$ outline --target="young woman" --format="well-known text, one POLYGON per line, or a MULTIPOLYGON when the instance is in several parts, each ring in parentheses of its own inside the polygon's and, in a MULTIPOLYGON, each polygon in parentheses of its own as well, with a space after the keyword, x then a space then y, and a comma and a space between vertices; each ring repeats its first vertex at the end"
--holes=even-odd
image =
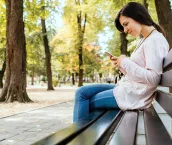
POLYGON ((155 23, 153 21, 151 17, 145 8, 141 4, 134 2, 128 2, 119 12, 116 17, 115 22, 117 29, 122 32, 128 33, 134 37, 138 37, 142 36, 136 48, 132 54, 130 58, 128 58, 124 55, 119 57, 111 58, 111 60, 120 70, 125 75, 116 85, 102 84, 91 85, 80 87, 76 92, 75 96, 75 100, 73 120, 75 122, 87 115, 92 111, 96 109, 110 109, 114 108, 124 110, 144 109, 150 107, 151 103, 153 99, 153 94, 159 83, 162 72, 162 67, 163 59, 167 54, 169 50, 169 46, 167 41, 164 36, 162 29, 155 23))

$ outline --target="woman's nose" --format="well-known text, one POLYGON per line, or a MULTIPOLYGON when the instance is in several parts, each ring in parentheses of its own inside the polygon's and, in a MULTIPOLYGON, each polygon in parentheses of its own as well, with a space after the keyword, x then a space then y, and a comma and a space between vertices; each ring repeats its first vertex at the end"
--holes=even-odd
POLYGON ((124 32, 127 33, 128 33, 128 28, 126 27, 124 27, 124 32))

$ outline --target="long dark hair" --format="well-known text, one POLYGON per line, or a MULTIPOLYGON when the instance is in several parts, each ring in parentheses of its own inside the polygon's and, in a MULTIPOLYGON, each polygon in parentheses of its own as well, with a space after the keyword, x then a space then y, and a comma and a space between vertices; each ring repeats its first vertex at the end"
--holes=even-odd
POLYGON ((136 2, 130 2, 126 4, 118 13, 116 18, 115 19, 115 23, 116 27, 119 31, 124 32, 124 28, 123 27, 120 23, 119 19, 121 15, 132 18, 133 19, 141 24, 143 24, 149 26, 154 26, 159 32, 163 33, 164 37, 165 35, 165 33, 163 29, 157 24, 153 21, 150 15, 145 7, 140 4, 136 2))

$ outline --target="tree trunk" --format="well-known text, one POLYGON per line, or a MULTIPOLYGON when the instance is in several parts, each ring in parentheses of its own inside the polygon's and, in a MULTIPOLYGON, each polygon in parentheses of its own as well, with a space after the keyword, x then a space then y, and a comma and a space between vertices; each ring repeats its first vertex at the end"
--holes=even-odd
POLYGON ((121 54, 125 54, 127 56, 131 55, 129 54, 131 53, 127 52, 127 50, 128 40, 126 38, 127 34, 125 33, 120 33, 121 46, 120 47, 121 54))
POLYGON ((148 11, 148 5, 147 0, 143 0, 143 4, 144 6, 148 11))
POLYGON ((5 71, 6 65, 6 57, 3 63, 2 70, 0 70, 0 88, 3 88, 3 79, 5 71))
POLYGON ((75 85, 75 77, 73 76, 75 76, 73 72, 72 75, 72 85, 75 85))
POLYGON ((79 55, 78 53, 79 59, 79 79, 78 86, 83 86, 83 59, 82 56, 83 56, 82 52, 83 54, 82 49, 82 45, 79 49, 79 55))
MULTIPOLYGON (((23 37, 24 43, 23 49, 24 47, 22 54, 22 71, 23 79, 22 84, 23 88, 23 92, 26 92, 27 81, 26 80, 26 75, 27 71, 26 73, 27 58, 26 43, 24 29, 24 21, 23 24, 23 35, 24 33, 23 37)), ((24 93, 24 97, 23 95, 25 102, 28 102, 33 101, 28 97, 27 93, 24 93)))
MULTIPOLYGON (((45 21, 45 19, 41 18, 42 29, 43 39, 45 51, 46 59, 46 71, 48 83, 48 87, 47 90, 54 90, 52 83, 52 77, 51 62, 51 55, 48 42, 47 33, 45 21)), ((42 8, 44 12, 44 5, 42 8)))
MULTIPOLYGON (((77 13, 77 18, 78 34, 78 40, 77 40, 78 42, 76 46, 78 51, 79 67, 79 79, 78 86, 83 86, 83 71, 84 73, 83 68, 83 43, 85 30, 87 18, 87 14, 86 13, 82 19, 82 12, 80 11, 78 12, 77 13), (82 25, 83 22, 83 27, 82 25)), ((75 4, 79 6, 80 6, 80 2, 81 4, 80 0, 75 0, 75 4)))
POLYGON ((82 26, 81 24, 82 20, 81 15, 81 11, 80 14, 77 15, 77 19, 78 31, 78 42, 77 46, 78 52, 79 66, 79 77, 78 86, 82 86, 83 84, 83 67, 82 69, 83 65, 83 58, 82 57, 83 53, 83 49, 82 45, 83 41, 82 26))
POLYGON ((31 101, 28 96, 26 90, 26 56, 25 37, 24 33, 23 12, 23 0, 14 1, 8 0, 6 0, 6 16, 7 20, 6 29, 6 36, 7 40, 6 43, 6 79, 5 84, 0 96, 0 101, 11 102, 16 101, 14 100, 21 102, 29 102, 31 101))
POLYGON ((78 75, 79 75, 76 71, 75 75, 75 79, 77 83, 78 81, 78 75))
POLYGON ((31 81, 31 85, 34 85, 34 67, 32 68, 31 81))
MULTIPOLYGON (((170 48, 172 48, 172 12, 170 2, 169 0, 155 0, 155 4, 157 13, 158 19, 160 25, 165 31, 167 40, 169 44, 170 48)), ((172 94, 172 88, 169 88, 169 90, 172 94)))
POLYGON ((157 13, 158 19, 160 25, 165 31, 167 40, 168 40, 170 47, 171 49, 172 47, 172 12, 170 4, 170 1, 168 0, 155 0, 155 4, 157 13))

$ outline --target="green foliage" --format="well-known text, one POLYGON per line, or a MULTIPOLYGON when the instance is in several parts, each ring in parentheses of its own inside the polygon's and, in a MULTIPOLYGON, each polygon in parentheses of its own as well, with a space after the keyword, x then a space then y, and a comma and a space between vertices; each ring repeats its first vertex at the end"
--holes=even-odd
MULTIPOLYGON (((56 40, 55 46, 53 47, 58 47, 58 51, 60 51, 60 46, 64 45, 63 46, 63 52, 67 51, 69 57, 69 51, 71 56, 69 64, 73 64, 69 66, 70 67, 70 71, 68 72, 78 72, 78 55, 77 57, 78 52, 77 45, 79 45, 81 40, 80 39, 80 35, 78 32, 77 16, 80 14, 82 23, 81 25, 83 30, 83 28, 85 19, 84 19, 86 14, 87 15, 86 20, 86 26, 84 36, 84 41, 82 46, 83 48, 83 58, 84 64, 82 67, 85 71, 86 74, 90 73, 94 70, 99 70, 101 65, 100 64, 99 58, 98 53, 100 53, 96 50, 92 50, 92 51, 87 50, 86 46, 94 46, 98 40, 98 35, 96 35, 102 31, 103 31, 104 27, 105 27, 104 14, 102 10, 103 6, 103 2, 101 1, 96 0, 88 1, 80 1, 80 4, 77 4, 73 2, 75 1, 66 0, 66 3, 64 7, 64 12, 63 19, 65 23, 65 27, 70 35, 66 38, 62 37, 63 40, 65 39, 66 41, 56 40)), ((68 63, 67 62, 65 69, 66 67, 67 69, 68 63)))
MULTIPOLYGON (((56 10, 57 4, 58 6, 58 1, 56 0, 35 0, 29 1, 31 0, 26 0, 24 4, 24 11, 25 11, 24 15, 25 27, 26 40, 27 52, 27 71, 29 75, 32 75, 33 73, 34 72, 36 76, 45 75, 46 75, 45 62, 45 52, 43 46, 42 34, 41 19, 48 19, 56 10)), ((48 25, 48 29, 47 34, 49 38, 53 38, 52 37, 54 34, 54 30, 52 25, 48 25)), ((49 50, 52 52, 53 52, 53 50, 49 50)))
POLYGON ((42 33, 36 32, 32 34, 29 34, 31 35, 26 37, 27 45, 26 44, 27 50, 27 66, 28 74, 30 75, 34 72, 32 71, 36 72, 36 76, 37 74, 38 76, 42 74, 46 75, 45 74, 45 61, 41 61, 45 59, 45 55, 44 50, 42 43, 42 33))
POLYGON ((58 85, 59 81, 55 78, 53 78, 53 86, 56 87, 58 85))
POLYGON ((149 13, 154 21, 154 22, 158 23, 158 19, 155 6, 154 0, 149 0, 148 3, 148 9, 149 13))
MULTIPOLYGON (((52 57, 52 65, 53 75, 57 77, 52 79, 55 86, 58 83, 57 78, 59 79, 68 75, 78 72, 78 45, 80 42, 79 36, 80 38, 81 33, 78 33, 77 16, 79 14, 81 14, 81 25, 83 29, 85 15, 87 15, 86 20, 86 26, 83 43, 82 45, 83 49, 83 58, 84 64, 82 67, 84 70, 85 75, 90 76, 95 72, 107 74, 114 71, 111 67, 110 62, 106 56, 102 55, 103 51, 99 43, 99 34, 104 34, 110 32, 112 37, 106 42, 108 49, 106 50, 117 56, 121 55, 120 54, 120 33, 116 29, 114 25, 114 20, 118 11, 128 2, 132 0, 84 0, 80 1, 80 5, 76 4, 74 0, 67 0, 63 1, 53 0, 24 0, 24 16, 25 28, 27 52, 27 69, 28 75, 32 75, 34 71, 37 76, 41 75, 45 76, 45 54, 43 46, 42 33, 41 24, 40 19, 46 19, 47 28, 48 28, 47 34, 49 38, 50 42, 50 46, 52 57), (54 21, 56 13, 62 13, 63 17, 64 27, 56 31, 51 23, 54 21), (62 7, 62 11, 59 10, 59 4, 62 7)), ((0 0, 0 65, 3 62, 5 54, 6 36, 6 9, 4 0, 0 0)), ((158 23, 158 20, 155 7, 154 0, 147 0, 149 6, 148 9, 154 21, 158 23)), ((127 35, 128 43, 128 51, 132 52, 137 44, 137 40, 127 35)), ((134 1, 142 3, 144 0, 134 0, 134 1)), ((79 0, 75 1, 79 2, 79 0)))
POLYGON ((5 57, 6 40, 6 8, 4 0, 0 0, 0 70, 2 69, 2 65, 4 61, 5 57))

